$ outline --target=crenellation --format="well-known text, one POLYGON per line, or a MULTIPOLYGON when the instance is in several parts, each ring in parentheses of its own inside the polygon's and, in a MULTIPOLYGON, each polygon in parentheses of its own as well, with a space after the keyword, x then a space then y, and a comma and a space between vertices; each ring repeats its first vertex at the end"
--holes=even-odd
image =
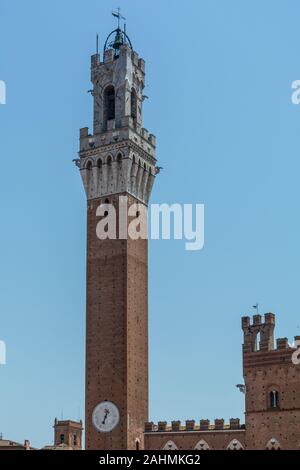
POLYGON ((114 51, 111 49, 107 49, 104 54, 104 61, 105 65, 107 63, 113 62, 114 56, 114 51))
POLYGON ((240 429, 241 425, 240 424, 240 419, 238 418, 231 418, 230 421, 230 429, 240 429))
POLYGON ((136 51, 132 51, 132 56, 131 54, 133 64, 137 67, 139 67, 139 56, 137 52, 136 51))
POLYGON ((225 425, 225 421, 222 417, 222 419, 215 419, 213 426, 210 424, 210 420, 206 419, 201 419, 199 424, 197 425, 195 420, 186 420, 185 425, 181 425, 181 420, 176 420, 172 421, 169 425, 167 421, 160 421, 156 424, 152 422, 146 422, 144 427, 146 432, 165 433, 175 432, 173 433, 186 432, 207 432, 211 433, 215 431, 222 431, 226 432, 230 430, 241 430, 245 428, 244 424, 241 424, 239 418, 230 418, 229 423, 225 425))
POLYGON ((100 64, 100 55, 101 54, 97 53, 91 56, 91 68, 94 68, 99 66, 100 64))
POLYGON ((186 431, 193 431, 195 428, 195 420, 186 420, 186 425, 185 427, 186 431))
POLYGON ((288 347, 290 347, 288 342, 288 338, 277 338, 276 343, 276 349, 279 350, 285 350, 290 348, 288 347))
POLYGON ((224 428, 224 419, 215 419, 215 430, 223 430, 224 428))
POLYGON ((200 430, 205 431, 209 430, 210 424, 210 420, 206 419, 202 419, 201 421, 200 419, 200 430))
POLYGON ((159 432, 163 432, 167 430, 167 422, 165 421, 159 421, 157 427, 158 425, 157 429, 159 432))
POLYGON ((144 429, 146 433, 147 432, 153 432, 154 430, 154 423, 152 422, 146 422, 145 425, 144 429))
POLYGON ((138 66, 140 70, 144 73, 145 71, 145 63, 144 59, 140 58, 139 58, 138 62, 138 66))
POLYGON ((181 421, 179 420, 175 421, 172 421, 171 424, 171 428, 173 432, 177 432, 180 431, 181 427, 181 421))
POLYGON ((143 128, 141 129, 142 135, 142 136, 145 140, 149 140, 149 133, 147 129, 143 128))

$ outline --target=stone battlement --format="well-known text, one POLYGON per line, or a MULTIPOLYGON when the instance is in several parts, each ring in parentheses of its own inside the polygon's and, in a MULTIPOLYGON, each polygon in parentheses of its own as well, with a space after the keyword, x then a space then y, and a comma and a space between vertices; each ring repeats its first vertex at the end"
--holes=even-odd
POLYGON ((150 422, 145 423, 145 433, 154 432, 192 432, 199 431, 197 432, 217 431, 240 430, 245 429, 245 425, 240 425, 240 419, 236 418, 232 418, 229 420, 229 424, 225 424, 224 419, 215 419, 214 424, 210 424, 210 420, 206 419, 200 420, 199 424, 194 420, 186 420, 184 425, 181 424, 181 421, 172 421, 170 425, 165 421, 158 422, 157 424, 150 422))
MULTIPOLYGON (((275 319, 275 315, 272 313, 266 313, 262 319, 262 315, 257 314, 252 317, 252 323, 249 316, 242 317, 242 329, 244 333, 244 337, 243 352, 246 353, 261 352, 274 351, 274 339, 275 319)), ((288 338, 278 338, 276 341, 277 350, 285 350, 292 349, 288 342, 288 338)), ((295 336, 295 340, 299 339, 295 336)))

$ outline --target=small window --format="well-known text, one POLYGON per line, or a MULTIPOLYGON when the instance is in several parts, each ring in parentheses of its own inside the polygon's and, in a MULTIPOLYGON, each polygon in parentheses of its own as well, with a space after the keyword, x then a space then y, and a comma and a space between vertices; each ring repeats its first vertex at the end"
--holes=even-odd
POLYGON ((139 440, 137 439, 135 444, 136 446, 136 451, 139 451, 140 449, 139 440))
POLYGON ((88 161, 87 166, 86 165, 87 170, 91 170, 92 168, 92 162, 90 161, 88 161))
POLYGON ((102 160, 100 159, 98 159, 97 163, 97 167, 100 168, 102 167, 102 160))
POLYGON ((113 86, 108 86, 105 90, 104 98, 105 108, 105 118, 106 122, 108 120, 115 119, 115 91, 113 86))
POLYGON ((132 88, 131 95, 131 116, 133 119, 134 125, 136 125, 137 113, 137 98, 136 91, 133 89, 132 88))
POLYGON ((65 438, 64 434, 61 434, 60 437, 60 443, 64 443, 65 442, 65 438))
POLYGON ((276 390, 272 390, 269 394, 269 404, 270 408, 279 408, 279 392, 276 390))
POLYGON ((74 434, 73 439, 73 445, 76 446, 77 446, 77 436, 78 435, 74 434))

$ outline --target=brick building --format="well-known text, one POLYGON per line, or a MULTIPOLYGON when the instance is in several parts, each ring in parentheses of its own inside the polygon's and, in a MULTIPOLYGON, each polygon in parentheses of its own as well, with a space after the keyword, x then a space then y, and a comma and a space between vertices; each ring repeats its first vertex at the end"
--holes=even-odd
POLYGON ((244 335, 243 356, 243 370, 245 383, 240 386, 245 395, 245 425, 233 418, 226 425, 223 419, 216 419, 213 425, 206 418, 197 423, 193 420, 186 421, 184 426, 178 421, 173 421, 169 427, 164 421, 155 425, 148 421, 148 324, 147 239, 128 236, 130 223, 140 224, 140 215, 148 204, 154 180, 160 169, 156 166, 155 137, 142 127, 143 90, 145 81, 145 62, 133 49, 130 39, 119 25, 108 37, 104 46, 102 61, 98 51, 91 59, 92 94, 94 101, 94 122, 92 134, 86 127, 80 130, 80 151, 76 164, 80 171, 87 199, 87 305, 86 328, 86 415, 85 419, 86 449, 112 450, 121 449, 300 449, 300 394, 300 366, 292 362, 292 356, 296 349, 289 346, 287 339, 278 339, 274 350, 275 315, 269 313, 263 318, 256 314, 251 325, 249 316, 241 319, 244 335), (116 229, 112 238, 108 232, 111 225, 116 229))
MULTIPOLYGON (((295 337, 295 348, 289 345, 287 338, 278 339, 274 348, 275 314, 254 315, 252 322, 249 317, 242 317, 243 343, 243 374, 245 383, 239 386, 245 395, 245 424, 232 417, 227 424, 223 419, 215 419, 213 424, 207 418, 196 422, 192 418, 183 424, 179 421, 151 423, 148 416, 148 252, 147 237, 134 238, 128 235, 132 226, 141 228, 155 178, 160 169, 156 164, 156 138, 142 127, 143 92, 145 81, 145 62, 133 49, 130 39, 119 26, 106 39, 102 60, 98 51, 91 58, 91 76, 94 105, 94 121, 92 134, 87 128, 80 129, 80 145, 79 158, 74 161, 80 172, 87 199, 87 269, 85 445, 86 449, 109 450, 168 449, 200 450, 285 449, 300 449, 300 369, 297 345, 300 337, 295 337), (113 235, 109 231, 113 227, 113 235)), ((82 449, 82 423, 68 420, 54 421, 54 444, 43 449, 64 450, 82 449)), ((27 440, 24 445, 0 440, 0 450, 30 448, 27 440)))
MULTIPOLYGON (((240 424, 239 419, 230 418, 229 424, 225 424, 223 419, 216 419, 213 424, 205 419, 196 424, 194 420, 186 421, 184 426, 178 421, 173 421, 169 427, 166 422, 160 422, 155 425, 151 422, 145 424, 145 448, 150 449, 197 449, 210 450, 241 449, 256 450, 273 449, 300 450, 300 365, 293 363, 292 357, 298 354, 296 348, 289 346, 287 338, 281 338, 276 340, 276 348, 274 348, 274 339, 275 315, 271 313, 266 313, 263 321, 261 315, 254 315, 252 325, 249 317, 242 317, 242 327, 244 335, 243 354, 243 372, 245 385, 242 389, 245 394, 245 424, 240 424)), ((296 336, 294 340, 298 341, 300 337, 296 336)))

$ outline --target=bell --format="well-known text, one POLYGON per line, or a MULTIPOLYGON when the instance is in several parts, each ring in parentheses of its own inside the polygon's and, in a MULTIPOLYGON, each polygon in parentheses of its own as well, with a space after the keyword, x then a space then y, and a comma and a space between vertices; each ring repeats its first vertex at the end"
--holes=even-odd
POLYGON ((120 29, 117 29, 117 30, 114 42, 112 47, 117 51, 123 43, 123 37, 120 29))

